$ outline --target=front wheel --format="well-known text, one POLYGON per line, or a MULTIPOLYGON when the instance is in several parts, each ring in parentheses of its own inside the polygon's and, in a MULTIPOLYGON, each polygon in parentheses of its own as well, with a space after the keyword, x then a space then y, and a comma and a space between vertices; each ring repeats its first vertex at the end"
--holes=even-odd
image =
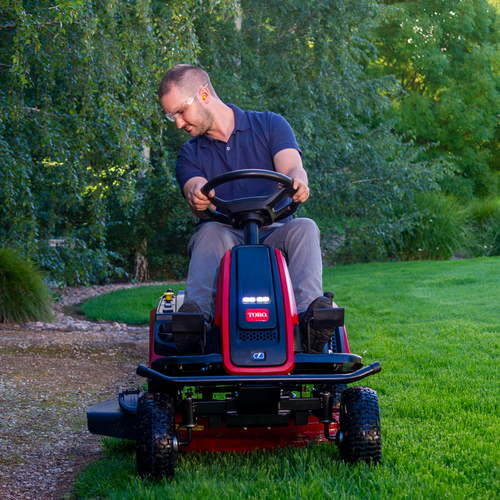
POLYGON ((175 411, 173 399, 170 395, 157 392, 153 392, 142 395, 138 402, 136 421, 136 450, 137 472, 142 477, 150 477, 156 479, 173 477, 175 472, 177 457, 177 439, 175 435, 175 411))
POLYGON ((351 463, 363 461, 369 464, 379 463, 381 459, 381 436, 379 407, 377 394, 374 390, 364 387, 351 387, 342 392, 340 410, 340 438, 339 449, 342 460, 351 463))

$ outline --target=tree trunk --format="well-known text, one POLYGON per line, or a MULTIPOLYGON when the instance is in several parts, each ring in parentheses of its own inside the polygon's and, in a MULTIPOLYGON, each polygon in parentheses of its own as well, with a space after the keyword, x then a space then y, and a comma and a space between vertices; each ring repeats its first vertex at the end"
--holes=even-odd
POLYGON ((145 282, 149 280, 149 270, 147 256, 147 240, 143 240, 141 245, 137 252, 135 257, 134 278, 136 282, 145 282))
MULTIPOLYGON (((149 269, 147 257, 147 240, 143 240, 140 245, 135 255, 134 278, 135 282, 145 282, 149 280, 149 269)), ((145 160, 146 168, 139 168, 139 179, 145 176, 149 166, 150 154, 150 148, 144 144, 143 149, 143 155, 145 160)))

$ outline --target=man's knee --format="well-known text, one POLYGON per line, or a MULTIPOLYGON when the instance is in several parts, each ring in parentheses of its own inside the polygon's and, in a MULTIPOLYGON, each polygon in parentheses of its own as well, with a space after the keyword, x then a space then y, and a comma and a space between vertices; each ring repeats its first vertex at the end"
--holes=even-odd
POLYGON ((320 232, 318 227, 316 223, 312 219, 306 218, 297 218, 289 222, 290 228, 289 230, 291 234, 297 235, 301 237, 319 239, 320 232))
POLYGON ((201 225, 194 234, 189 243, 188 249, 189 255, 193 252, 195 247, 202 246, 206 251, 210 249, 216 249, 223 252, 231 248, 235 243, 229 231, 221 224, 214 222, 208 222, 201 225))

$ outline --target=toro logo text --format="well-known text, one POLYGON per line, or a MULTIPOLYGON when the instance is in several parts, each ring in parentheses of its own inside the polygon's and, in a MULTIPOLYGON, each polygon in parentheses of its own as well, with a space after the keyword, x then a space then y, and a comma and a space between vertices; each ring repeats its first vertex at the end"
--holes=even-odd
POLYGON ((258 321, 262 321, 265 322, 269 320, 269 311, 266 309, 247 309, 246 312, 246 320, 250 322, 258 321))

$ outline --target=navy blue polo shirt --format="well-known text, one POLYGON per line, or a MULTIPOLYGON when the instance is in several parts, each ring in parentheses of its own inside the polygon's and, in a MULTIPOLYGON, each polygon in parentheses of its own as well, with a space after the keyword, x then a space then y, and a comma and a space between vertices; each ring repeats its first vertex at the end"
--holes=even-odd
MULTIPOLYGON (((176 170, 177 179, 182 190, 186 182, 193 177, 199 176, 210 180, 217 176, 234 170, 251 169, 260 169, 274 171, 273 157, 281 150, 291 148, 298 150, 302 154, 291 128, 287 121, 279 115, 268 111, 262 112, 244 111, 233 105, 227 104, 234 111, 235 127, 227 143, 213 138, 205 134, 187 141, 182 147, 177 157, 176 170)), ((230 200, 247 197, 269 195, 277 191, 277 184, 272 181, 257 179, 244 179, 246 180, 233 181, 216 188, 216 196, 225 200, 230 200)), ((277 209, 291 202, 291 198, 287 198, 278 204, 277 209)))

